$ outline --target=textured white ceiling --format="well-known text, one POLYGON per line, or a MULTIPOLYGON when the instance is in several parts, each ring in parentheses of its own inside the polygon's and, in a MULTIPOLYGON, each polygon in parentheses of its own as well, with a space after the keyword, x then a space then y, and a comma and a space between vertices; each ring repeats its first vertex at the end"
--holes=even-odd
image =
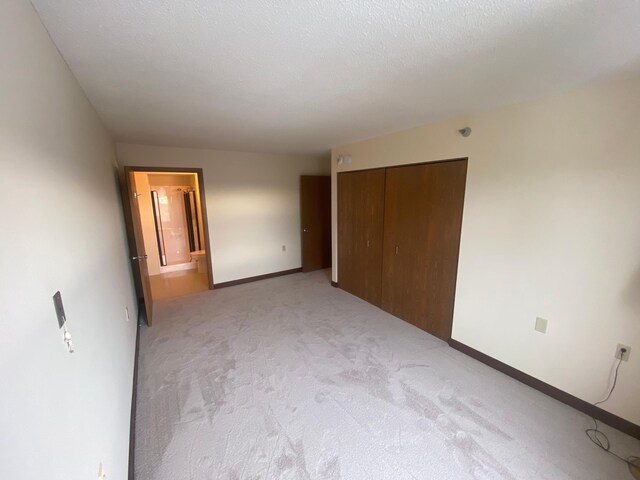
POLYGON ((47 29, 116 140, 155 144, 273 152, 318 152, 345 143, 492 106, 526 100, 614 78, 640 75, 640 0, 219 0, 32 0, 47 29))

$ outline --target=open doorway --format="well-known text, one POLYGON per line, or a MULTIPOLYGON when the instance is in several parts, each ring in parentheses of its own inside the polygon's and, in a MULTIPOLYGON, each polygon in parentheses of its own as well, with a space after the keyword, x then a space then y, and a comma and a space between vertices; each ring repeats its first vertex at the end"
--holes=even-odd
POLYGON ((202 173, 202 169, 184 169, 140 167, 126 167, 134 223, 138 228, 133 229, 137 251, 133 259, 139 267, 143 290, 145 305, 159 299, 185 295, 213 288, 212 267, 202 173))

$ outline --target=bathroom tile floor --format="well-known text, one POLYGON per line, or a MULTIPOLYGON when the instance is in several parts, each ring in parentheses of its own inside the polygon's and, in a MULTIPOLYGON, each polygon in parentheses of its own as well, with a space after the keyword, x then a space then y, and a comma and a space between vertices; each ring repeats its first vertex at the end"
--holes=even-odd
POLYGON ((150 276, 150 280, 153 300, 172 298, 208 290, 208 277, 206 273, 199 273, 194 269, 179 271, 150 276))

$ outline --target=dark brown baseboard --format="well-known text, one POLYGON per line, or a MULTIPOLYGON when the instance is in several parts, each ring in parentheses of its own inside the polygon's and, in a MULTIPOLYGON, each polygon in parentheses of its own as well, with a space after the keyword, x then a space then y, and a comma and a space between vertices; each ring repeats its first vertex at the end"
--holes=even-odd
POLYGON ((225 282, 218 283, 214 283, 214 289, 218 289, 257 281, 281 276, 302 272, 302 267, 298 268, 282 271, 241 279, 225 282))
POLYGON ((640 426, 607 411, 595 406, 590 403, 572 395, 508 365, 466 345, 451 338, 448 342, 451 347, 535 389, 600 421, 633 437, 640 439, 640 426))
POLYGON ((129 455, 128 476, 128 480, 134 480, 135 472, 135 436, 136 414, 137 392, 138 371, 141 323, 142 319, 140 314, 145 307, 140 304, 138 310, 139 312, 137 321, 134 357, 133 381, 132 392, 131 413, 130 422, 130 436, 129 455))
POLYGON ((334 287, 339 288, 339 286, 338 282, 331 281, 331 286, 334 287))

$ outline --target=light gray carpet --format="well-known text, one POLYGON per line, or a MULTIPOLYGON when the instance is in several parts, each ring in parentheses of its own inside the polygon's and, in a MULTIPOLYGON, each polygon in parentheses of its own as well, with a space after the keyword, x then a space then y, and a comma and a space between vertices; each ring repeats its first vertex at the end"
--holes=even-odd
MULTIPOLYGON (((582 414, 448 347, 445 343, 328 284, 328 271, 297 274, 160 302, 153 328, 143 328, 141 340, 135 456, 137 480, 272 479, 364 480, 385 479, 630 479, 626 466, 589 443, 583 431, 590 421, 582 414)), ((640 442, 607 428, 615 448, 624 455, 640 452, 640 442)))

